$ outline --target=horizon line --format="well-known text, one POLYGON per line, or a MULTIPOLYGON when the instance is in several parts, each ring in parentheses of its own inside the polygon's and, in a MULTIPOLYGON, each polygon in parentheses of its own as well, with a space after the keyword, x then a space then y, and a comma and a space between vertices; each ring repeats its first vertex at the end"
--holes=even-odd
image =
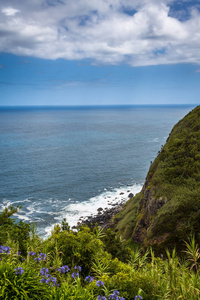
POLYGON ((196 106, 200 105, 200 104, 195 103, 189 104, 190 103, 182 104, 184 103, 162 104, 156 104, 152 103, 150 104, 112 104, 94 105, 90 104, 84 105, 44 105, 0 105, 0 109, 11 108, 97 108, 122 107, 141 107, 146 106, 144 107, 163 106, 196 106))

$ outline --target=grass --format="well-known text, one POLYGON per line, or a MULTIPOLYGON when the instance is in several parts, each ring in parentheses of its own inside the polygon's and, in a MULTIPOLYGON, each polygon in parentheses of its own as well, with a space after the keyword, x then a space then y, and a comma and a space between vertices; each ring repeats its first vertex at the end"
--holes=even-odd
POLYGON ((131 199, 126 203, 122 211, 119 212, 115 217, 114 222, 117 222, 116 229, 119 230, 124 239, 128 239, 132 234, 134 228, 136 224, 138 207, 140 199, 140 193, 138 193, 134 198, 134 202, 133 199, 131 199))

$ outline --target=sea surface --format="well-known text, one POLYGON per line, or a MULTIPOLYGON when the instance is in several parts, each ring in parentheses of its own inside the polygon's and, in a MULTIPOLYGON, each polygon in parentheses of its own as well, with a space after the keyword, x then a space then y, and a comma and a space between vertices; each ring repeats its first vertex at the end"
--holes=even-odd
POLYGON ((99 207, 105 208, 115 203, 128 200, 129 193, 137 194, 141 189, 150 165, 165 142, 173 126, 195 106, 132 106, 108 107, 0 107, 0 210, 11 205, 22 205, 22 209, 17 213, 16 218, 22 219, 28 222, 36 222, 39 234, 45 238, 51 231, 54 224, 60 223, 65 217, 71 226, 76 225, 80 218, 96 214, 99 207))

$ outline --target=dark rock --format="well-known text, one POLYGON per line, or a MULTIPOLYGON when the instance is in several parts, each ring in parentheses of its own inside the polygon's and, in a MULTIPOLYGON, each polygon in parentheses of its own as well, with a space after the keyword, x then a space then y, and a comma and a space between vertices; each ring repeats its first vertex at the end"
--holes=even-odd
POLYGON ((131 193, 127 196, 130 198, 133 198, 134 197, 133 193, 131 193))
POLYGON ((82 224, 85 224, 89 226, 93 225, 97 223, 100 226, 105 229, 110 228, 114 226, 112 220, 113 216, 121 210, 122 208, 123 203, 121 202, 117 202, 119 203, 113 203, 111 208, 107 208, 104 210, 100 210, 96 216, 90 216, 86 219, 82 221, 82 224))

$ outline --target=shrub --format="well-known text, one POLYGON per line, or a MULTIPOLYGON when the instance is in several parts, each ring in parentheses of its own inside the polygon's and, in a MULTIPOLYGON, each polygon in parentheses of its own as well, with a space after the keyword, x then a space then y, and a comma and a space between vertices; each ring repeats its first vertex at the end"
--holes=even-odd
POLYGON ((65 231, 60 231, 55 234, 55 233, 48 239, 47 244, 47 251, 51 253, 51 256, 53 256, 56 248, 58 247, 59 255, 62 259, 63 264, 69 266, 70 268, 76 265, 82 266, 82 270, 81 274, 86 277, 90 273, 92 264, 96 256, 100 256, 104 255, 103 244, 88 227, 84 226, 77 232, 69 231, 63 230, 65 231))
POLYGON ((107 281, 105 283, 109 290, 119 290, 121 295, 127 300, 134 300, 136 295, 138 295, 139 290, 143 291, 144 299, 147 300, 155 300, 159 298, 156 295, 157 290, 155 284, 150 275, 143 274, 141 271, 141 273, 135 272, 129 273, 127 274, 123 272, 120 272, 115 275, 111 277, 107 277, 107 281))

